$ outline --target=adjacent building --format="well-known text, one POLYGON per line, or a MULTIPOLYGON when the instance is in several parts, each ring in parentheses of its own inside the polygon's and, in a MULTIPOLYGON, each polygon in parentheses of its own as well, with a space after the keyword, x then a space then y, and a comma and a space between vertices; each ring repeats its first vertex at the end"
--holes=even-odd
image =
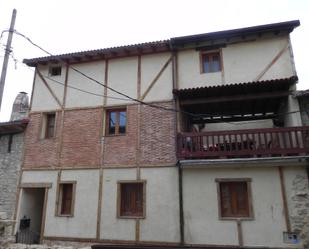
POLYGON ((15 208, 17 188, 19 175, 21 167, 23 151, 23 143, 24 131, 28 123, 27 117, 27 113, 29 105, 28 97, 26 93, 22 92, 17 95, 17 96, 14 102, 11 116, 10 121, 0 123, 0 195, 0 212, 6 214, 5 216, 9 219, 13 218, 15 208))
POLYGON ((26 64, 36 68, 30 107, 29 122, 25 136, 25 150, 20 183, 16 218, 23 221, 15 226, 16 231, 27 228, 40 236, 41 241, 52 243, 77 242, 125 244, 239 246, 263 246, 281 248, 289 247, 300 242, 299 233, 304 227, 304 219, 308 214, 308 176, 306 172, 309 149, 309 127, 302 125, 298 101, 291 95, 296 89, 297 77, 289 34, 299 25, 299 20, 175 38, 161 41, 23 60, 26 64))

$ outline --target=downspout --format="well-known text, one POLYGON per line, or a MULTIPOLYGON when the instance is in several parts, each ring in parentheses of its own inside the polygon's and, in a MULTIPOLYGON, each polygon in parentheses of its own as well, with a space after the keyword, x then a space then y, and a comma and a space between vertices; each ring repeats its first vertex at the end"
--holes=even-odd
POLYGON ((181 166, 179 162, 177 162, 178 170, 178 175, 179 193, 179 214, 180 232, 180 242, 183 247, 184 244, 184 221, 183 204, 183 174, 181 166))
MULTIPOLYGON (((180 235, 180 245, 184 246, 184 224, 183 205, 183 186, 182 181, 183 183, 182 174, 182 169, 178 160, 177 152, 178 150, 177 146, 178 144, 178 136, 177 136, 179 128, 178 125, 178 114, 179 113, 175 112, 175 146, 176 150, 175 150, 177 161, 176 165, 178 169, 178 184, 179 206, 179 221, 180 229, 179 227, 180 235)), ((173 90, 178 88, 178 82, 177 55, 177 51, 173 46, 172 42, 170 39, 169 45, 173 56, 172 63, 172 72, 173 90)), ((173 96, 173 104, 175 109, 179 108, 178 107, 177 102, 177 98, 174 93, 173 96)))

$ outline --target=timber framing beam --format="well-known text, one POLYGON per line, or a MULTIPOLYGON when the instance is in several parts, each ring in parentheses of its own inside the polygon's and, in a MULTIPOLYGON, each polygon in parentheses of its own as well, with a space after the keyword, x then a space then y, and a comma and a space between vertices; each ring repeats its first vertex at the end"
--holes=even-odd
POLYGON ((201 98, 186 100, 180 100, 180 104, 181 106, 199 104, 213 103, 228 102, 236 101, 253 100, 263 99, 274 98, 286 97, 292 92, 288 91, 278 91, 280 92, 267 93, 249 94, 243 95, 245 94, 239 95, 230 96, 214 97, 201 98))

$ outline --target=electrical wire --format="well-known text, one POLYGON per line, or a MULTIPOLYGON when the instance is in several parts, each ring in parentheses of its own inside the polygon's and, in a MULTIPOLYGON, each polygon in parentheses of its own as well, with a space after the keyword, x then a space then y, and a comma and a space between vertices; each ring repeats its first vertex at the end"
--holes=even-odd
MULTIPOLYGON (((211 115, 209 114, 201 114, 193 113, 173 108, 169 108, 148 103, 132 97, 113 88, 102 83, 77 69, 66 63, 65 63, 69 68, 86 78, 105 88, 110 90, 115 93, 125 97, 125 99, 124 98, 120 98, 109 96, 94 93, 84 90, 71 86, 67 86, 69 87, 76 90, 86 93, 98 96, 117 99, 123 100, 131 100, 140 104, 145 105, 150 107, 173 112, 181 113, 194 117, 204 118, 211 117, 211 115)), ((16 30, 13 31, 13 32, 27 40, 31 44, 47 54, 52 57, 55 56, 37 44, 33 42, 30 38, 16 30)), ((279 113, 273 114, 273 117, 277 117, 279 116, 297 113, 302 111, 291 111, 293 112, 289 112, 279 113)), ((226 123, 234 125, 240 125, 244 124, 243 122, 239 123, 229 122, 223 122, 220 120, 218 120, 218 123, 226 123)), ((64 84, 49 77, 45 75, 44 76, 44 77, 54 82, 59 84, 64 85, 64 84)), ((4 32, 9 32, 9 30, 5 30, 1 32, 0 41, 2 37, 4 32)), ((246 123, 249 123, 253 121, 250 121, 246 123)))

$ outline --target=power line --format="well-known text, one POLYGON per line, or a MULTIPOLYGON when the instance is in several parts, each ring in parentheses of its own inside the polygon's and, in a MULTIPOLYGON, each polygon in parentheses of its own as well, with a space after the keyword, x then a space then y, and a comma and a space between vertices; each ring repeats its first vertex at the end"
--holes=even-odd
MULTIPOLYGON (((156 105, 147 103, 138 99, 131 97, 130 96, 119 91, 111 87, 106 85, 75 68, 74 68, 67 63, 65 63, 67 66, 84 77, 100 85, 120 95, 125 97, 126 99, 93 93, 82 89, 77 88, 73 86, 67 86, 69 87, 76 90, 86 93, 98 96, 117 99, 123 100, 127 100, 129 99, 133 101, 150 107, 168 111, 181 113, 194 117, 201 117, 199 118, 207 117, 211 117, 211 115, 209 114, 198 114, 172 108, 169 108, 156 105)), ((51 56, 55 56, 37 44, 33 42, 30 38, 21 33, 14 29, 14 33, 24 38, 25 39, 34 46, 38 48, 47 54, 51 56)), ((290 112, 286 112, 282 113, 272 114, 273 117, 276 117, 284 115, 292 114, 300 112, 301 111, 294 111, 290 112)), ((219 120, 218 121, 217 123, 226 123, 234 125, 241 125, 245 123, 243 123, 223 122, 219 120)), ((54 82, 59 84, 64 85, 63 83, 55 80, 45 75, 44 77, 54 82)), ((1 34, 0 39, 0 41, 4 32, 8 32, 8 30, 4 30, 1 34)), ((251 122, 246 122, 249 123, 251 122)))
MULTIPOLYGON (((113 88, 104 84, 97 80, 91 77, 77 69, 71 66, 67 63, 64 63, 70 68, 74 71, 80 74, 86 78, 110 90, 115 93, 125 97, 133 101, 150 107, 164 110, 168 111, 184 113, 185 114, 196 117, 201 116, 201 115, 188 112, 172 108, 169 108, 152 104, 147 103, 138 99, 132 97, 113 88)), ((38 48, 47 54, 51 56, 55 56, 37 44, 33 42, 30 38, 14 29, 14 33, 24 38, 25 39, 34 46, 38 48)))
MULTIPOLYGON (((128 100, 124 98, 115 97, 101 94, 91 92, 68 84, 67 87, 81 92, 89 94, 100 97, 104 97, 112 99, 123 100, 128 100)), ((41 73, 42 77, 49 80, 57 84, 65 86, 66 85, 62 82, 56 80, 48 76, 41 73)), ((26 68, 31 71, 35 73, 35 70, 34 70, 27 66, 19 60, 15 59, 17 63, 19 63, 26 68)))

